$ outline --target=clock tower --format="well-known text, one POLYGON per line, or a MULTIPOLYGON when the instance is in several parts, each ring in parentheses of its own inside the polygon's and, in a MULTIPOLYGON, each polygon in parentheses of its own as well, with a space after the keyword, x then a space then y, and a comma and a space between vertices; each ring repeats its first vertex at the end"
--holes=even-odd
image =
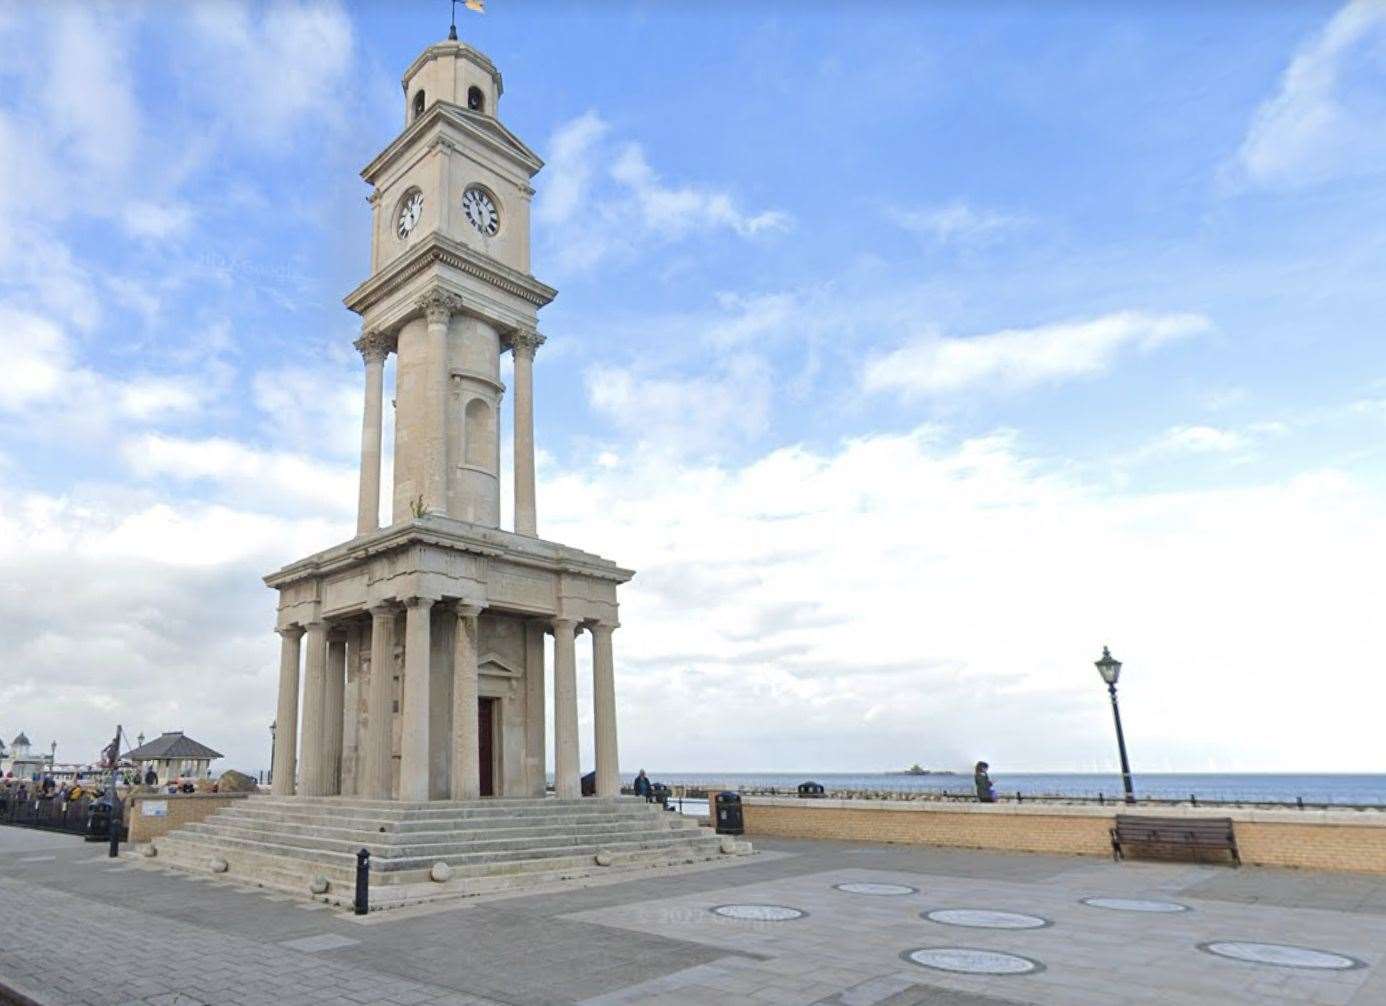
POLYGON ((541 344, 537 312, 557 295, 530 273, 531 183, 544 164, 500 119, 502 75, 486 54, 452 39, 425 48, 403 75, 403 130, 363 169, 373 219, 369 277, 344 299, 360 320, 366 386, 356 536, 265 577, 279 595, 277 630, 282 638, 274 793, 412 801, 544 795, 546 779, 545 695, 546 637, 552 636, 555 791, 561 799, 580 795, 575 640, 585 631, 592 639, 595 794, 613 799, 619 792, 612 636, 617 624, 617 588, 634 574, 607 559, 539 538, 535 494, 532 363, 541 344), (513 427, 514 526, 500 527, 501 433, 508 406, 513 427), (381 519, 383 409, 395 409, 392 483, 381 519), (500 357, 513 354, 513 389, 501 382, 500 357), (384 387, 389 355, 395 355, 393 394, 384 387))

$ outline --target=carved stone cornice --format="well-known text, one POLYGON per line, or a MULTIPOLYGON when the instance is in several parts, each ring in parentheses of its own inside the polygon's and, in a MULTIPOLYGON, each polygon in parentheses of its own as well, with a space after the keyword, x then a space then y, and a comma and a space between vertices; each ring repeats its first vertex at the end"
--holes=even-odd
POLYGON ((434 231, 414 248, 400 256, 343 299, 350 310, 363 315, 369 308, 436 264, 443 265, 480 280, 537 308, 547 305, 557 296, 557 291, 529 275, 512 268, 485 254, 434 231))
POLYGON ((440 135, 432 139, 426 148, 431 152, 435 150, 442 150, 450 154, 458 152, 461 149, 457 143, 445 136, 440 135))
POLYGON ((453 314, 460 313, 463 307, 462 298, 439 287, 433 287, 416 299, 415 304, 424 314, 429 325, 447 324, 453 314))
POLYGON ((546 342, 546 337, 534 330, 517 329, 511 333, 510 343, 512 351, 516 357, 523 357, 532 361, 538 348, 546 342))
POLYGON ((354 347, 359 351, 367 364, 374 362, 383 362, 390 352, 396 351, 398 337, 383 330, 376 329, 363 332, 361 336, 353 342, 354 347))

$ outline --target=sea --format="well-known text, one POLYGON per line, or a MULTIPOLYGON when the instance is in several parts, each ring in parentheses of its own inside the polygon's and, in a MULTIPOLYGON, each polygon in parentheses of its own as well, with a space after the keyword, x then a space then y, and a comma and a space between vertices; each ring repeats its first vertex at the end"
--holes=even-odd
MULTIPOLYGON (((1288 804, 1386 807, 1386 774, 1175 773, 1134 773, 1133 786, 1137 799, 1239 803, 1283 803, 1288 804)), ((768 772, 730 773, 646 771, 651 780, 669 785, 718 789, 776 789, 794 795, 800 782, 816 781, 829 790, 944 794, 965 797, 975 796, 971 774, 845 773, 823 772, 777 773, 768 772)), ((1118 774, 1082 773, 1019 773, 991 772, 991 779, 999 797, 1043 798, 1122 799, 1122 781, 1118 774)), ((625 773, 622 780, 632 782, 634 773, 625 773)))

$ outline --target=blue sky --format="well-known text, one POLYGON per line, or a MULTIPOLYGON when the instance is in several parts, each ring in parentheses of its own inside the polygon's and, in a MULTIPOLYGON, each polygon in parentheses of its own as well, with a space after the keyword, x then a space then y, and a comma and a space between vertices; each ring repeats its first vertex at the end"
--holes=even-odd
MULTIPOLYGON (((505 73, 500 118, 549 162, 536 180, 534 273, 561 293, 543 313, 537 380, 541 533, 636 567, 617 637, 624 768, 858 770, 987 760, 1006 770, 1109 768, 1111 726, 1091 662, 1106 642, 1127 662, 1128 730, 1138 768, 1386 770, 1373 739, 1385 690, 1377 664, 1386 456, 1386 4, 1046 5, 494 3, 459 26, 505 73)), ((0 728, 89 758, 117 719, 147 733, 183 727, 247 768, 261 768, 274 691, 273 599, 259 575, 352 533, 361 391, 355 320, 340 301, 367 274, 369 213, 358 171, 401 128, 401 70, 446 30, 446 3, 0 7, 0 496, 0 634, 12 656, 0 678, 0 728)))

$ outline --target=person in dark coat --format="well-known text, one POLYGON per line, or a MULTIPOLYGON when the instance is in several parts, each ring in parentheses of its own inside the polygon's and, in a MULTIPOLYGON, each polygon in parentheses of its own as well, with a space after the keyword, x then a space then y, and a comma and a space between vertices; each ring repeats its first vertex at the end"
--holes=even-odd
POLYGON ((648 803, 651 801, 653 792, 651 783, 644 769, 640 769, 633 783, 633 791, 636 796, 644 797, 648 803))
POLYGON ((153 786, 157 785, 158 780, 156 771, 152 765, 147 768, 144 778, 145 785, 153 786))
POLYGON ((975 765, 974 778, 978 801, 988 803, 995 802, 996 798, 994 788, 988 773, 989 765, 984 761, 980 761, 975 765))

